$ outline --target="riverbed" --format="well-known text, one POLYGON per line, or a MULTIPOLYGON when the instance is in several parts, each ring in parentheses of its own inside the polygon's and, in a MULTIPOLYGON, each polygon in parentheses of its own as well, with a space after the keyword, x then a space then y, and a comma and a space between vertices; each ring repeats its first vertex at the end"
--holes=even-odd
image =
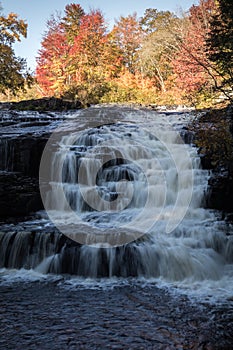
POLYGON ((44 281, 4 283, 0 285, 1 299, 0 319, 1 329, 0 349, 7 349, 136 349, 224 349, 228 350, 233 349, 233 335, 232 331, 233 313, 233 302, 229 300, 222 305, 212 306, 204 301, 194 302, 184 296, 171 294, 168 290, 159 288, 155 285, 150 286, 145 283, 134 280, 122 281, 111 285, 103 281, 95 282, 87 281, 82 283, 72 284, 62 278, 52 281, 44 281))

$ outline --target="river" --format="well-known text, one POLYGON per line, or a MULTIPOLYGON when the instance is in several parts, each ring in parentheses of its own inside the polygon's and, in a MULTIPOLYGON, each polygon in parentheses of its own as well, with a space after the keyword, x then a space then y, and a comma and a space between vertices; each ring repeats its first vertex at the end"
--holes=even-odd
POLYGON ((233 244, 232 227, 221 219, 221 213, 205 208, 205 193, 208 185, 209 171, 201 169, 200 160, 195 146, 183 143, 187 124, 194 116, 188 111, 154 111, 124 107, 95 106, 88 109, 69 113, 54 122, 47 122, 46 116, 36 115, 32 123, 26 121, 30 114, 24 113, 22 131, 5 121, 2 146, 2 172, 13 171, 14 148, 7 143, 11 136, 36 134, 43 118, 41 127, 49 125, 49 135, 41 160, 39 172, 41 197, 46 210, 35 213, 23 220, 3 220, 0 229, 0 271, 2 348, 32 349, 36 348, 101 349, 232 349, 233 337, 233 244))

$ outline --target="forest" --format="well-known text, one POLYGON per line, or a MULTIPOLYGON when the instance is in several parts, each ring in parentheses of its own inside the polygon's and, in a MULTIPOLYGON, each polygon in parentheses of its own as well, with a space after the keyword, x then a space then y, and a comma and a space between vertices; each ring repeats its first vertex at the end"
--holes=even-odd
POLYGON ((0 16, 0 86, 1 100, 18 100, 43 97, 57 97, 74 101, 80 101, 84 104, 119 102, 162 105, 177 105, 184 104, 188 106, 207 107, 222 101, 232 102, 233 64, 232 54, 233 48, 233 8, 231 0, 199 0, 198 4, 191 7, 188 12, 178 15, 169 11, 160 11, 150 8, 146 10, 143 17, 138 18, 136 12, 117 19, 112 29, 110 29, 101 11, 92 9, 87 14, 79 4, 73 3, 66 6, 63 14, 51 15, 42 38, 37 58, 36 70, 33 74, 28 71, 26 61, 15 55, 13 47, 14 43, 27 35, 27 23, 19 18, 15 13, 0 16))

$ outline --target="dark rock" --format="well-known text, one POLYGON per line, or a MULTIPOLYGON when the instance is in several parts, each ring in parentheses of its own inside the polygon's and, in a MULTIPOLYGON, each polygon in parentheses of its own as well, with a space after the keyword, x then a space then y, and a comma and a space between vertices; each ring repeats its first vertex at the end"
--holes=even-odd
POLYGON ((0 169, 6 171, 15 172, 19 172, 27 176, 38 177, 39 166, 42 153, 48 138, 44 134, 43 136, 27 135, 23 135, 10 138, 2 138, 0 141, 0 169))
MULTIPOLYGON (((233 158, 231 146, 229 139, 225 140, 223 133, 223 137, 221 140, 223 145, 228 144, 224 147, 222 147, 220 155, 216 156, 215 152, 206 152, 202 148, 198 149, 200 154, 202 167, 212 171, 208 184, 208 188, 206 196, 206 204, 208 208, 215 209, 223 211, 229 217, 229 213, 233 213, 233 158), (227 157, 224 153, 227 148, 228 152, 227 157)), ((200 116, 196 125, 194 123, 194 130, 198 141, 199 132, 202 128, 205 129, 209 125, 216 130, 216 136, 219 131, 219 126, 223 120, 226 122, 232 135, 232 144, 233 142, 233 106, 229 105, 228 107, 222 109, 210 110, 200 116)), ((213 143, 216 141, 213 137, 208 141, 213 143)), ((208 137, 208 131, 205 136, 208 137)), ((229 137, 229 134, 225 134, 229 137)))
POLYGON ((213 168, 212 160, 205 154, 201 154, 199 153, 200 158, 201 162, 202 168, 208 170, 212 170, 213 168))
POLYGON ((45 146, 51 133, 64 118, 64 116, 57 113, 53 115, 43 114, 36 112, 26 113, 10 111, 1 111, 0 116, 1 135, 0 142, 0 217, 5 219, 9 217, 19 217, 27 215, 32 212, 43 209, 39 188, 39 169, 41 157, 45 146))
POLYGON ((233 212, 233 174, 228 170, 220 169, 217 171, 213 172, 213 174, 210 178, 208 184, 209 186, 207 194, 207 206, 212 209, 215 209, 222 210, 229 213, 229 212, 233 212))
POLYGON ((28 110, 47 111, 64 111, 72 109, 77 109, 82 107, 82 106, 81 102, 77 101, 72 101, 64 100, 60 98, 51 97, 49 98, 34 99, 17 102, 12 102, 11 105, 7 105, 8 109, 13 110, 28 110))
POLYGON ((195 140, 195 135, 194 131, 191 130, 186 127, 183 127, 181 131, 180 130, 180 135, 182 138, 185 144, 193 144, 195 140))
POLYGON ((0 172, 0 217, 23 216, 35 211, 42 209, 43 207, 39 191, 38 179, 25 176, 19 173, 0 172))

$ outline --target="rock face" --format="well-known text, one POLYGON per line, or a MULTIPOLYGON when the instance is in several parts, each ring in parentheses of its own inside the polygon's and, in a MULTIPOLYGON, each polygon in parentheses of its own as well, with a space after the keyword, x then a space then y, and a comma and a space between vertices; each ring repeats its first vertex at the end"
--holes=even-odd
POLYGON ((212 209, 222 210, 227 213, 233 213, 233 174, 227 169, 223 169, 216 171, 214 171, 208 182, 209 187, 207 195, 207 206, 212 209))
POLYGON ((65 100, 58 98, 53 97, 49 98, 33 99, 18 102, 14 102, 9 105, 9 109, 12 110, 21 110, 52 111, 68 111, 66 110, 81 108, 82 106, 80 102, 78 101, 71 101, 65 100))
POLYGON ((0 113, 0 201, 0 218, 24 216, 32 212, 43 209, 39 188, 39 181, 38 176, 41 156, 46 143, 52 131, 63 119, 63 114, 55 113, 42 114, 37 112, 23 112, 7 111, 1 110, 0 113))
POLYGON ((44 147, 47 141, 48 137, 47 135, 29 135, 20 136, 3 138, 0 141, 0 169, 10 172, 18 172, 24 175, 32 177, 38 177, 38 175, 40 160, 44 147))
POLYGON ((32 178, 27 176, 23 176, 21 173, 7 172, 2 171, 0 174, 0 209, 1 207, 0 216, 1 218, 8 217, 23 216, 27 215, 31 212, 36 211, 42 209, 42 203, 41 198, 39 192, 39 186, 37 178, 32 178))
MULTIPOLYGON (((216 135, 220 132, 222 132, 221 127, 221 123, 227 123, 226 133, 222 133, 220 138, 211 136, 210 143, 215 143, 216 149, 220 148, 221 152, 216 162, 216 156, 214 160, 215 153, 208 153, 201 155, 202 167, 211 171, 211 175, 208 184, 209 185, 207 193, 206 204, 208 208, 220 210, 224 212, 227 217, 232 217, 228 214, 233 212, 233 106, 230 106, 221 110, 211 111, 207 113, 200 118, 196 135, 198 137, 200 129, 207 124, 211 125, 212 130, 216 130, 216 135), (225 153, 227 148, 227 158, 225 153), (222 145, 218 146, 219 142, 222 145)), ((207 133, 206 137, 210 136, 207 133)))

